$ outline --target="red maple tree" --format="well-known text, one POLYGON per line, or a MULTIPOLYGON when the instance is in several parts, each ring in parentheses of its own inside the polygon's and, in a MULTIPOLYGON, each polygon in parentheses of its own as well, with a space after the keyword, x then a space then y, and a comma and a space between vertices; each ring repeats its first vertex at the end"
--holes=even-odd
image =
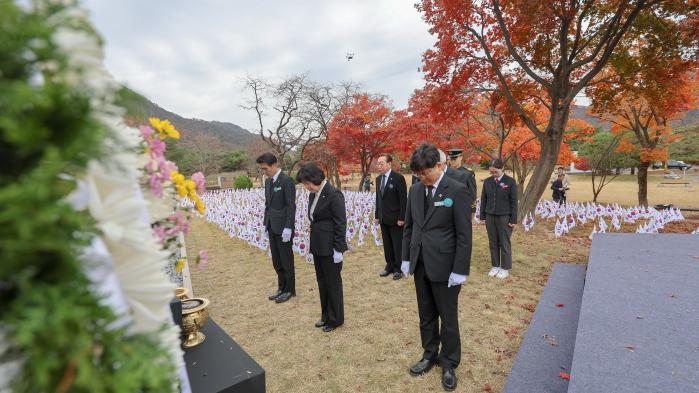
MULTIPOLYGON (((478 1, 444 0, 422 0, 417 6, 437 40, 433 48, 425 51, 423 70, 433 98, 443 105, 443 113, 451 114, 458 99, 468 102, 472 91, 499 91, 526 127, 539 142, 541 152, 520 203, 520 211, 532 211, 545 190, 563 144, 571 107, 575 99, 608 64, 613 55, 623 53, 617 48, 629 39, 628 31, 648 33, 657 30, 687 30, 681 26, 696 15, 697 6, 694 0, 621 1, 561 0, 490 0, 478 1), (532 100, 548 108, 548 115, 545 122, 538 124, 535 114, 528 109, 532 100)), ((694 44, 675 42, 678 55, 697 52, 696 40, 694 44)))
POLYGON ((592 101, 592 111, 599 117, 612 123, 612 132, 623 137, 618 150, 627 152, 636 151, 640 153, 640 163, 637 176, 638 190, 638 204, 648 206, 647 189, 647 181, 648 169, 653 161, 667 161, 669 144, 680 139, 680 135, 674 133, 670 121, 681 116, 697 104, 699 65, 694 58, 682 56, 675 52, 675 48, 698 41, 686 36, 681 29, 676 31, 662 30, 653 35, 637 33, 637 39, 624 46, 629 55, 620 57, 613 62, 611 67, 599 74, 588 90, 588 94, 592 101))
POLYGON ((355 95, 347 104, 343 105, 339 112, 334 116, 328 129, 327 145, 342 164, 359 164, 362 175, 362 179, 368 175, 372 162, 376 156, 386 150, 387 142, 390 135, 388 127, 392 118, 393 111, 385 96, 374 96, 365 93, 355 95))

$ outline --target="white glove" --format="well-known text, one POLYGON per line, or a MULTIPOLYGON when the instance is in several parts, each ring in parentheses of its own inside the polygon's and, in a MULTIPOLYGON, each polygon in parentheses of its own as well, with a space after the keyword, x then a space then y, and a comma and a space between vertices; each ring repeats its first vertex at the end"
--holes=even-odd
POLYGON ((467 275, 463 275, 454 273, 452 272, 449 277, 448 282, 448 287, 456 286, 465 284, 468 277, 467 275))
POLYGON ((333 249, 333 259, 334 263, 339 263, 343 261, 343 254, 333 249))
POLYGON ((289 242, 291 238, 292 232, 293 231, 289 228, 284 228, 283 230, 282 237, 282 241, 285 242, 289 242))
POLYGON ((408 261, 402 261, 401 268, 401 270, 406 278, 407 277, 409 276, 410 265, 410 262, 408 261))

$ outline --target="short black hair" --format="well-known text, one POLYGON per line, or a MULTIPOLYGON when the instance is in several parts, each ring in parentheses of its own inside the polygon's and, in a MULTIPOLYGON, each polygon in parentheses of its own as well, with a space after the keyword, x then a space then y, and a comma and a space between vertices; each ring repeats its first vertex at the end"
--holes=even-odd
POLYGON ((504 168, 504 164, 503 160, 499 159, 493 159, 490 163, 490 165, 488 166, 493 167, 498 169, 502 169, 504 168))
POLYGON ((440 155, 438 150, 435 145, 424 143, 417 147, 415 151, 412 154, 410 162, 410 169, 414 172, 419 172, 425 169, 434 168, 440 161, 440 155))
POLYGON ((325 175, 321 168, 320 168, 314 163, 306 163, 301 165, 296 177, 296 180, 298 183, 309 182, 315 185, 320 185, 325 179, 325 175))
POLYGON ((393 162, 393 159, 391 154, 387 153, 382 153, 377 156, 377 161, 378 159, 379 158, 384 157, 386 158, 386 162, 389 163, 393 162))
POLYGON ((267 153, 264 153, 258 157, 257 156, 256 163, 258 164, 262 164, 273 165, 277 163, 278 162, 277 157, 273 154, 269 152, 265 152, 267 153))

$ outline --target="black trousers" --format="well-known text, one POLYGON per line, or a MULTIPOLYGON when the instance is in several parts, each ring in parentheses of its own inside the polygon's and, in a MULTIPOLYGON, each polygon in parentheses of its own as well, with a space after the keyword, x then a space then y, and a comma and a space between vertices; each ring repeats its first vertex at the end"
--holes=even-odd
POLYGON ((423 358, 438 361, 441 366, 452 369, 459 366, 461 355, 461 348, 458 318, 458 296, 460 292, 461 286, 447 287, 447 282, 431 282, 426 274, 422 257, 419 257, 414 273, 414 279, 416 291, 420 324, 420 330, 422 346, 424 350, 423 358), (439 351, 441 342, 441 353, 439 351))
POLYGON ((289 292, 296 295, 295 286, 295 280, 294 259, 292 245, 292 240, 283 243, 281 235, 272 234, 270 230, 269 235, 273 266, 277 274, 278 282, 278 289, 284 292, 289 292))
POLYGON ((385 270, 389 272, 400 272, 402 247, 403 228, 397 225, 384 225, 382 222, 380 225, 382 236, 385 260, 386 261, 385 270))
POLYGON ((318 285, 321 308, 321 320, 325 322, 328 326, 335 327, 342 325, 344 322, 344 312, 343 293, 341 273, 343 262, 338 263, 334 263, 332 256, 321 256, 313 255, 314 264, 318 285))
POLYGON ((491 263, 493 267, 499 267, 506 270, 512 269, 511 240, 512 228, 509 227, 509 216, 503 215, 494 215, 486 214, 486 228, 488 236, 491 259, 491 263))

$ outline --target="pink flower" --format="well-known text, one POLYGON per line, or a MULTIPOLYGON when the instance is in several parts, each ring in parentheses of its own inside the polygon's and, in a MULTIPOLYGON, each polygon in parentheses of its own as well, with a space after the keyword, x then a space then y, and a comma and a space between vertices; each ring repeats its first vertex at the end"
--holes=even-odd
POLYGON ((166 238, 165 229, 164 227, 158 224, 159 225, 154 225, 152 229, 154 234, 155 234, 161 244, 164 244, 166 238))
POLYGON ((164 153, 166 149, 166 145, 164 141, 163 141, 158 138, 154 138, 150 140, 149 145, 151 150, 151 154, 153 158, 158 159, 163 158, 164 153))
POLYGON ((143 139, 148 140, 153 134, 154 130, 150 127, 145 125, 141 125, 139 128, 141 135, 145 138, 143 139))
POLYGON ((197 262, 197 264, 200 270, 206 268, 208 265, 208 252, 205 250, 201 250, 198 255, 197 262))
POLYGON ((199 194, 201 194, 205 192, 205 176, 200 172, 195 172, 191 177, 191 179, 195 182, 198 195, 199 194))
POLYGON ((150 177, 149 185, 150 185, 151 192, 158 197, 162 197, 163 193, 162 181, 161 180, 157 174, 152 174, 150 177))

